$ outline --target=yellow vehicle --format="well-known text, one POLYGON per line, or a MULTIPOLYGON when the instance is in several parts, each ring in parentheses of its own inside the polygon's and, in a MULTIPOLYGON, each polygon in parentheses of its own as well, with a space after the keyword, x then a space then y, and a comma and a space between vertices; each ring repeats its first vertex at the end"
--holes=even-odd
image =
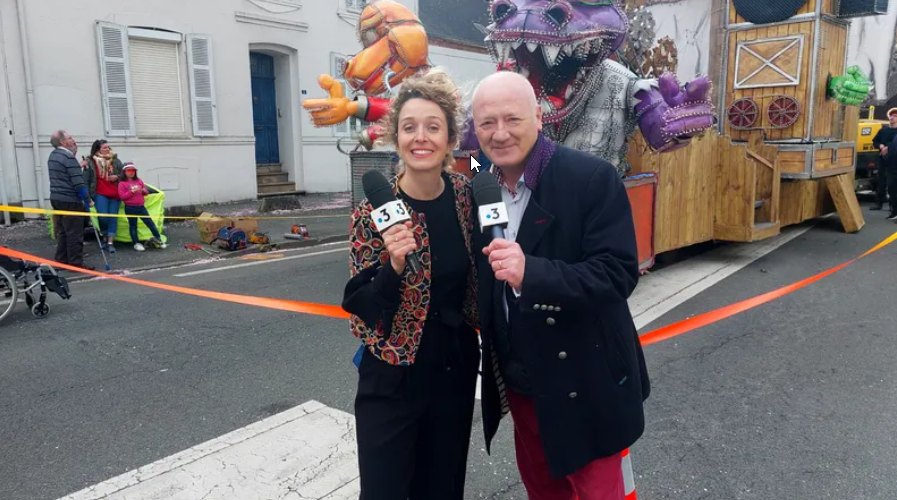
POLYGON ((881 128, 888 125, 888 120, 874 120, 874 106, 870 106, 868 116, 859 120, 857 133, 856 146, 857 153, 856 160, 856 175, 855 188, 857 193, 870 194, 875 192, 878 176, 878 165, 879 150, 873 144, 872 140, 881 128))

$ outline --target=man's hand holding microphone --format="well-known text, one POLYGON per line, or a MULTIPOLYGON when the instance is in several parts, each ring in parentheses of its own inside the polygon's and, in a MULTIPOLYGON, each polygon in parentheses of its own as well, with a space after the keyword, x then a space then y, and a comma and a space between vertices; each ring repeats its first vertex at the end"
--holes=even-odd
POLYGON ((478 216, 482 231, 491 237, 492 241, 482 251, 487 257, 496 279, 507 282, 517 293, 521 293, 525 269, 525 256, 520 245, 504 238, 503 230, 508 226, 508 215, 507 208, 501 197, 501 190, 494 176, 490 173, 485 172, 474 176, 472 184, 475 199, 479 207, 478 216))

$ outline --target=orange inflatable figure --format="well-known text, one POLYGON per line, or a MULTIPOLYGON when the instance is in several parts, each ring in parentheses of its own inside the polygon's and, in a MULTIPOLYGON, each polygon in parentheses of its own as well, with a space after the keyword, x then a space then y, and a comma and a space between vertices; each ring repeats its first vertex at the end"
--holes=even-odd
MULTIPOLYGON (((406 7, 392 0, 378 0, 364 7, 358 22, 357 33, 364 49, 354 56, 342 70, 344 79, 354 91, 364 93, 353 99, 347 98, 341 85, 333 76, 326 74, 320 76, 318 80, 320 87, 329 93, 329 97, 322 99, 308 99, 303 102, 303 107, 310 111, 314 124, 319 127, 339 124, 352 116, 371 122, 377 122, 387 112, 389 99, 374 97, 389 91, 410 75, 428 67, 428 41, 426 33, 418 17, 406 7)), ((363 132, 359 140, 367 149, 371 149, 375 140, 383 134, 378 125, 371 125, 363 132)))

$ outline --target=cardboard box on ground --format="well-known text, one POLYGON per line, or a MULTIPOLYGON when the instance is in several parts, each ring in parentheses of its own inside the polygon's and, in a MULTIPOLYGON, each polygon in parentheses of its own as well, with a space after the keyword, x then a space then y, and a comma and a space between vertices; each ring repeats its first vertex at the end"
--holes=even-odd
POLYGON ((258 220, 252 219, 219 217, 207 212, 203 212, 197 220, 197 225, 202 243, 208 244, 212 242, 221 228, 228 226, 241 229, 246 233, 247 238, 259 230, 258 220))

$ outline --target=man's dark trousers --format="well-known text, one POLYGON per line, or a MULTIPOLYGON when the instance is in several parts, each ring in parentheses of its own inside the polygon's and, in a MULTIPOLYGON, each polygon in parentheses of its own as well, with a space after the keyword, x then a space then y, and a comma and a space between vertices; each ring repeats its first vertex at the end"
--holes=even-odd
POLYGON ((893 216, 897 213, 897 158, 882 160, 882 168, 879 172, 885 172, 886 177, 885 181, 889 198, 890 215, 893 216))
POLYGON ((879 155, 876 159, 876 164, 878 168, 878 173, 876 185, 876 206, 875 210, 880 210, 887 200, 889 174, 888 176, 888 169, 886 160, 879 155))
MULTIPOLYGON (((84 218, 80 216, 53 215, 54 233, 57 244, 55 259, 58 262, 79 267, 83 265, 84 218)), ((70 202, 51 200, 51 205, 54 210, 80 212, 85 212, 84 204, 77 202, 70 202)))

